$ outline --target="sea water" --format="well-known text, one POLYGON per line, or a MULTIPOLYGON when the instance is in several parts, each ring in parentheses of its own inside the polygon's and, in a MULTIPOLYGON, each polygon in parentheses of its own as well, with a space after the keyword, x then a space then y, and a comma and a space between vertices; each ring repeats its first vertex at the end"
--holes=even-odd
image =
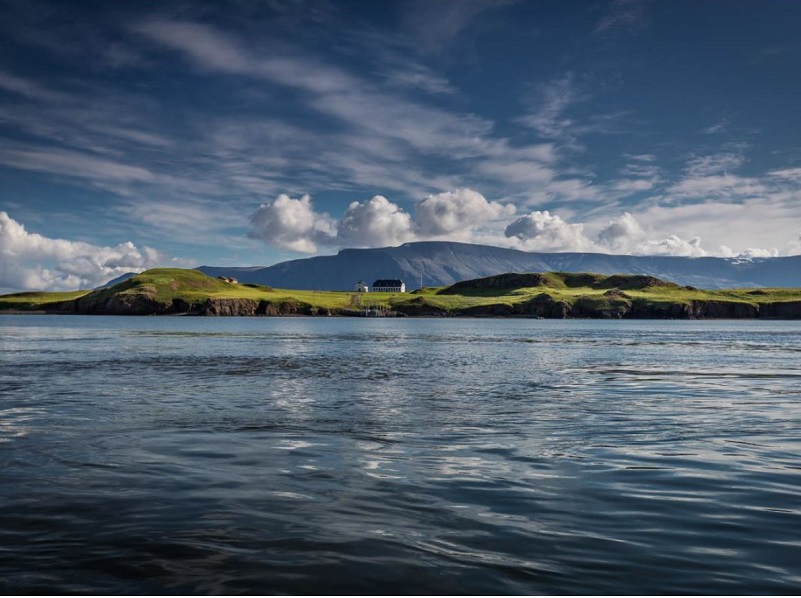
POLYGON ((576 320, 0 316, 0 590, 4 593, 689 593, 796 593, 801 586, 801 322, 580 321, 576 320))

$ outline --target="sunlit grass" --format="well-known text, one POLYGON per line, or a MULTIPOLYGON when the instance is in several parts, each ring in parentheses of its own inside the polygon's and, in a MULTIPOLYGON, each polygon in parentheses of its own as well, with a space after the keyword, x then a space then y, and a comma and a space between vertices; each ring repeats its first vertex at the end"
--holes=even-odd
POLYGON ((539 275, 504 275, 508 281, 537 279, 539 285, 514 288, 493 285, 498 277, 490 277, 449 287, 428 287, 409 293, 366 293, 278 289, 258 285, 232 283, 210 277, 196 270, 170 269, 153 269, 111 287, 95 291, 55 292, 29 292, 0 296, 0 310, 15 311, 58 311, 61 305, 85 297, 84 301, 105 301, 112 297, 145 297, 160 304, 169 305, 176 299, 196 307, 210 300, 250 300, 275 304, 284 302, 304 305, 331 313, 350 313, 366 309, 402 309, 406 306, 448 313, 484 306, 508 306, 546 299, 572 306, 578 303, 587 308, 609 308, 633 302, 664 306, 702 301, 733 302, 754 305, 790 301, 801 301, 801 289, 733 289, 710 291, 681 286, 645 277, 607 276, 592 274, 547 273, 539 275), (621 288, 609 286, 619 284, 621 288))
POLYGON ((26 311, 37 311, 56 307, 65 301, 73 300, 88 294, 91 291, 81 290, 80 291, 64 292, 26 292, 10 294, 0 296, 0 310, 13 311, 13 310, 26 311))

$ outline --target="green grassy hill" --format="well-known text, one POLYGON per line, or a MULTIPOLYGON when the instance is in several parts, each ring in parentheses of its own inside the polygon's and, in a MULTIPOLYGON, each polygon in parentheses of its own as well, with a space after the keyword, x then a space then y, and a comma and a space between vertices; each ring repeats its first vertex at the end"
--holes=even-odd
POLYGON ((86 295, 90 291, 74 291, 72 292, 23 292, 4 295, 0 295, 0 311, 43 311, 58 310, 65 301, 73 300, 86 295))
POLYGON ((682 286, 648 276, 581 274, 553 272, 541 273, 510 273, 457 283, 447 287, 427 288, 411 293, 367 293, 289 290, 275 289, 265 286, 232 283, 210 277, 196 270, 153 269, 105 289, 64 293, 22 293, 0 296, 0 311, 40 311, 66 313, 143 315, 152 314, 243 315, 358 315, 366 312, 393 315, 428 316, 500 316, 613 318, 801 318, 801 289, 755 289, 708 291, 682 286))

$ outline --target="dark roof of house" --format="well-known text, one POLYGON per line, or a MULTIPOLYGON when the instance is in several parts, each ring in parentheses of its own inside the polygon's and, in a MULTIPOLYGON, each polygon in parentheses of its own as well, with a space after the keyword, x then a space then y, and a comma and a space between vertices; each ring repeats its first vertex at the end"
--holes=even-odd
POLYGON ((403 281, 396 279, 379 279, 374 282, 372 286, 375 287, 400 287, 403 283, 403 281))

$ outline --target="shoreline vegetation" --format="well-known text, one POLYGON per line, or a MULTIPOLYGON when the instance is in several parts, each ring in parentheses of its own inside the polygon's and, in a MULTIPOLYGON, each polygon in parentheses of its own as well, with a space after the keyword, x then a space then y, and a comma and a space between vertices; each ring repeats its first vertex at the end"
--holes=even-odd
POLYGON ((212 278, 196 270, 172 269, 152 269, 107 288, 90 291, 58 292, 26 292, 0 296, 0 314, 40 313, 55 314, 244 316, 374 316, 397 317, 514 317, 547 318, 646 319, 801 319, 801 288, 703 290, 642 275, 604 275, 585 273, 510 273, 459 282, 445 287, 428 287, 407 293, 369 293, 272 289, 263 285, 244 284, 212 278))

